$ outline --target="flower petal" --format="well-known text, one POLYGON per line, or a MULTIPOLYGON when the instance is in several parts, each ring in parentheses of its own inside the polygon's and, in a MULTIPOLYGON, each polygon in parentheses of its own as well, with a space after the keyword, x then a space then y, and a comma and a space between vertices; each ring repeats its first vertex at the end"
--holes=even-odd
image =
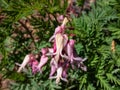
POLYGON ((55 37, 55 35, 54 35, 50 37, 49 42, 51 42, 55 37))

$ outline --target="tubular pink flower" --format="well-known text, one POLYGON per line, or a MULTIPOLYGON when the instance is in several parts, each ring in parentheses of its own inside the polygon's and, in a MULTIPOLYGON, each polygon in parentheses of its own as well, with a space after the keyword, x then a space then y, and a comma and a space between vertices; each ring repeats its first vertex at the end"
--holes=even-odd
POLYGON ((40 62, 37 67, 38 71, 42 72, 42 70, 41 70, 43 66, 47 63, 48 59, 48 58, 45 54, 47 53, 48 49, 46 48, 42 48, 41 53, 42 51, 42 55, 40 59, 40 62))
POLYGON ((31 54, 30 57, 30 61, 28 63, 32 68, 33 63, 37 61, 34 55, 31 54))
POLYGON ((67 56, 62 54, 62 52, 64 48, 67 44, 68 40, 68 36, 66 34, 62 35, 63 34, 60 33, 56 34, 56 36, 53 46, 53 51, 54 53, 49 52, 47 55, 57 55, 55 57, 57 61, 60 57, 60 56, 64 58, 68 58, 67 59, 69 58, 67 56))
POLYGON ((54 47, 53 45, 54 53, 53 54, 51 53, 46 54, 49 55, 56 55, 54 57, 57 64, 61 55, 62 57, 67 58, 67 56, 62 54, 63 49, 66 45, 68 40, 68 38, 66 34, 64 34, 65 26, 65 20, 64 23, 60 26, 58 26, 55 30, 54 34, 50 39, 49 41, 52 41, 54 38, 54 47))
POLYGON ((34 74, 38 73, 37 72, 36 68, 38 64, 38 62, 39 61, 35 60, 30 63, 32 63, 31 66, 33 75, 34 74))
POLYGON ((57 69, 57 75, 55 76, 50 77, 50 79, 55 79, 56 77, 56 83, 58 84, 60 81, 60 79, 66 82, 68 82, 68 80, 67 79, 62 77, 63 69, 64 68, 60 67, 57 69))
POLYGON ((57 68, 54 62, 54 59, 52 59, 50 63, 51 69, 50 73, 50 77, 52 77, 55 72, 56 72, 57 68))
POLYGON ((73 60, 81 61, 84 60, 80 57, 74 57, 74 47, 75 41, 71 39, 71 41, 70 39, 67 45, 67 53, 70 59, 70 60, 72 64, 73 60))
POLYGON ((67 71, 69 67, 69 63, 66 63, 63 70, 62 76, 65 78, 67 78, 67 71))
POLYGON ((73 50, 75 41, 73 40, 69 40, 68 44, 67 45, 67 53, 71 63, 73 62, 73 56, 74 58, 73 54, 73 50))
POLYGON ((17 72, 21 72, 21 70, 25 68, 25 67, 30 61, 30 60, 34 59, 34 56, 31 54, 27 55, 26 55, 24 59, 17 72))
POLYGON ((75 50, 74 47, 75 41, 71 39, 71 41, 70 39, 67 45, 67 52, 68 56, 73 68, 74 68, 73 62, 74 64, 76 61, 77 66, 81 68, 82 70, 87 71, 87 67, 82 63, 88 58, 84 58, 84 59, 80 57, 75 57, 74 54, 75 56, 74 51, 75 50))
POLYGON ((58 62, 60 57, 61 54, 62 56, 62 52, 64 45, 64 40, 63 36, 59 33, 60 34, 57 34, 55 38, 56 46, 56 52, 54 53, 56 62, 58 62))
POLYGON ((37 69, 41 72, 43 71, 41 70, 43 66, 47 63, 48 59, 48 57, 47 57, 43 55, 44 56, 41 56, 40 62, 37 67, 37 69))

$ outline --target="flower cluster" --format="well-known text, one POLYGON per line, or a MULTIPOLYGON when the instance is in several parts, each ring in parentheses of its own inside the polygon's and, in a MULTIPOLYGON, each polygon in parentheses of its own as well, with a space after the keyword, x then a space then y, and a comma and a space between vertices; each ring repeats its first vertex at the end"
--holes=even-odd
POLYGON ((68 21, 67 18, 65 18, 61 26, 58 26, 55 30, 54 34, 53 35, 48 41, 53 43, 53 47, 51 48, 43 48, 41 49, 42 55, 40 59, 40 62, 39 62, 35 59, 34 55, 31 54, 27 55, 26 56, 22 64, 21 63, 19 70, 18 68, 18 72, 21 72, 22 68, 23 69, 28 63, 30 67, 31 65, 32 71, 34 74, 38 72, 42 73, 42 68, 48 61, 48 57, 51 57, 51 59, 50 63, 51 69, 49 77, 50 79, 54 79, 54 78, 56 79, 56 83, 59 83, 61 79, 62 80, 66 82, 68 81, 67 78, 67 72, 70 66, 74 69, 76 65, 78 69, 79 68, 80 68, 85 71, 87 70, 87 68, 83 63, 86 59, 85 57, 84 59, 82 58, 77 56, 77 53, 76 55, 74 44, 75 46, 75 40, 71 39, 68 38, 67 34, 65 34, 65 26, 68 21))

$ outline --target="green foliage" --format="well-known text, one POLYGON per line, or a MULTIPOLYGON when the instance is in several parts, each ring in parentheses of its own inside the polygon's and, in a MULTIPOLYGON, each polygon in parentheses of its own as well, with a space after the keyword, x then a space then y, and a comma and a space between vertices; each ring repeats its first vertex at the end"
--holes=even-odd
POLYGON ((100 84, 101 87, 105 90, 111 90, 112 89, 109 84, 107 80, 105 80, 105 77, 101 76, 97 76, 98 80, 97 84, 98 82, 98 86, 100 84))
POLYGON ((117 65, 119 55, 118 54, 120 53, 118 50, 117 46, 119 46, 119 43, 117 43, 116 49, 116 53, 112 53, 111 48, 111 44, 113 39, 115 39, 119 38, 119 28, 117 29, 113 29, 107 26, 111 26, 114 25, 116 28, 118 23, 117 19, 118 19, 116 10, 110 6, 110 1, 98 0, 95 7, 93 4, 91 11, 87 13, 85 12, 83 12, 82 16, 78 18, 73 18, 73 22, 72 24, 75 29, 74 32, 76 35, 77 40, 78 44, 76 45, 80 46, 79 48, 77 47, 75 48, 80 51, 76 51, 81 55, 85 55, 88 58, 86 62, 87 67, 88 65, 88 70, 87 72, 82 74, 83 75, 79 77, 80 81, 80 87, 79 85, 80 90, 84 89, 85 90, 89 89, 90 88, 85 88, 89 85, 93 85, 90 87, 93 87, 95 89, 102 90, 100 89, 109 90, 113 90, 113 87, 116 86, 118 87, 120 78, 118 77, 118 73, 114 75, 112 73, 115 69, 119 69, 119 65, 117 65), (113 24, 114 22, 116 24, 113 24), (82 49, 79 49, 80 48, 82 49), (85 54, 82 54, 83 53, 85 54), (107 74, 108 73, 110 74, 107 74))

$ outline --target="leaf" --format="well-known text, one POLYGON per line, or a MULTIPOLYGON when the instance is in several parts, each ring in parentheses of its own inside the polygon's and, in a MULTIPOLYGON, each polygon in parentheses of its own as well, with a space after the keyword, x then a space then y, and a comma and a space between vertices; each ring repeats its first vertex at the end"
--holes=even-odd
POLYGON ((111 86, 110 85, 107 80, 106 81, 104 76, 97 76, 98 80, 97 84, 98 82, 101 88, 104 88, 104 90, 112 90, 111 86))
POLYGON ((80 77, 79 82, 80 83, 79 86, 79 90, 81 90, 87 82, 87 75, 85 73, 84 75, 80 77))
POLYGON ((0 0, 0 7, 8 8, 7 7, 9 6, 7 2, 4 0, 0 0))
POLYGON ((107 73, 106 75, 109 80, 113 83, 120 85, 120 79, 115 76, 114 77, 111 73, 107 73))
POLYGON ((96 90, 94 86, 91 84, 90 83, 87 87, 87 90, 96 90))
POLYGON ((76 44, 75 46, 78 56, 80 53, 80 52, 83 48, 82 44, 80 43, 76 44))

